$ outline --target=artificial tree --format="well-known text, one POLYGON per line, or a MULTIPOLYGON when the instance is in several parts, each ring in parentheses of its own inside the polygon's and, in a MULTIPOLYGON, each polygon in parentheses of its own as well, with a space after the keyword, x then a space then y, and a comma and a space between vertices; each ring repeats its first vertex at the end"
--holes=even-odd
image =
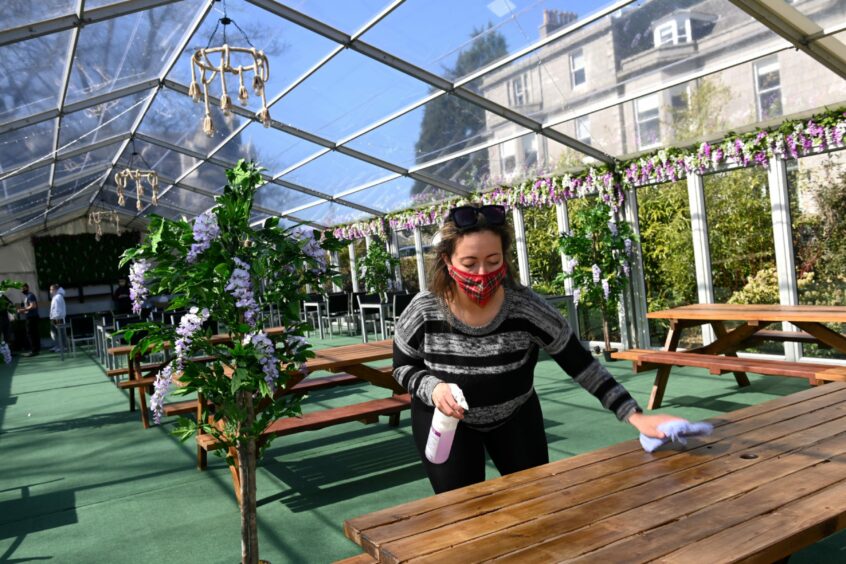
POLYGON ((332 274, 327 269, 324 252, 338 249, 342 245, 330 235, 307 237, 301 229, 281 229, 278 218, 268 218, 259 229, 250 227, 254 193, 263 182, 258 167, 243 161, 226 171, 228 184, 216 199, 217 205, 191 222, 152 217, 147 235, 140 245, 125 252, 121 264, 131 263, 130 278, 134 311, 139 312, 148 295, 173 295, 168 309, 187 309, 176 328, 151 321, 131 326, 125 337, 138 340, 132 355, 162 350, 166 341, 173 343, 174 358, 158 373, 151 405, 155 420, 160 419, 164 398, 177 376, 180 386, 174 394, 200 393, 215 409, 196 421, 183 417, 174 432, 184 440, 196 433, 212 434, 234 469, 236 455, 239 463, 242 546, 242 563, 258 563, 255 484, 256 462, 271 441, 261 433, 273 419, 300 414, 298 396, 274 394, 292 376, 299 375, 307 358, 313 355, 303 336, 304 327, 299 318, 298 305, 307 284, 319 285, 323 278, 332 274), (271 339, 265 331, 267 320, 262 311, 268 303, 279 307, 285 332, 271 339), (227 327, 231 337, 230 344, 212 344, 210 330, 203 327, 212 318, 227 327), (216 361, 204 364, 195 363, 190 359, 202 355, 213 355, 216 361))
POLYGON ((367 292, 379 295, 383 301, 386 300, 387 292, 394 289, 394 270, 399 264, 399 259, 388 253, 384 243, 375 237, 359 265, 359 272, 367 292))
POLYGON ((609 318, 617 313, 621 296, 629 281, 630 273, 630 263, 635 235, 630 225, 624 221, 619 221, 619 217, 612 207, 601 198, 590 198, 581 205, 574 206, 570 218, 572 228, 570 232, 562 234, 559 240, 559 250, 568 257, 568 261, 558 280, 571 279, 573 286, 574 305, 597 309, 601 312, 606 358, 611 352, 609 318))

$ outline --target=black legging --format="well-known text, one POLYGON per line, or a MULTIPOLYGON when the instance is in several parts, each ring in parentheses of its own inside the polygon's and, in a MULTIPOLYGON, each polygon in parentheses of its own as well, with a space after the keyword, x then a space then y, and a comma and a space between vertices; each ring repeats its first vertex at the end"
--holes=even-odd
POLYGON ((439 493, 484 481, 485 477, 485 453, 486 449, 500 474, 504 475, 548 463, 548 450, 541 408, 537 395, 533 393, 524 405, 503 425, 487 432, 475 430, 462 423, 458 425, 449 458, 443 464, 432 464, 425 456, 425 449, 434 410, 415 397, 412 403, 412 429, 415 443, 434 491, 439 493))

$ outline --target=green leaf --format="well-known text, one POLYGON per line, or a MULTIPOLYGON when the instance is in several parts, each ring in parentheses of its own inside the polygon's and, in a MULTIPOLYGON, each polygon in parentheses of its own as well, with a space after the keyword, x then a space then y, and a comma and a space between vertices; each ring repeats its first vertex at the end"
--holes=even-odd
POLYGON ((239 366, 233 373, 231 380, 231 393, 236 393, 240 388, 243 381, 248 378, 249 374, 245 368, 239 366))

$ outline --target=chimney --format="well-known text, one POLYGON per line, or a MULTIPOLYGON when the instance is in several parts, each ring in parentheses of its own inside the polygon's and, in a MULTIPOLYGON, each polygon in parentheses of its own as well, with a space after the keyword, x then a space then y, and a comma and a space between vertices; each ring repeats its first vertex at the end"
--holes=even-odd
POLYGON ((571 12, 560 11, 555 9, 545 9, 543 13, 543 21, 539 33, 541 39, 546 37, 558 29, 576 20, 577 16, 575 13, 571 12))

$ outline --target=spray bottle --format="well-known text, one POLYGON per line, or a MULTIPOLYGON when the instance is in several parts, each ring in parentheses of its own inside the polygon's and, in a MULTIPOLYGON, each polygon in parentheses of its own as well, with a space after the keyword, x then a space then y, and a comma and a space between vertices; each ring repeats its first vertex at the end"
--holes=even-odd
MULTIPOLYGON (((448 416, 443 413, 436 407, 434 413, 425 451, 426 458, 431 462, 435 464, 441 464, 447 460, 452 446, 455 433, 459 420, 456 418, 448 416)), ((456 402, 466 410, 469 409, 461 389, 455 384, 449 383, 450 390, 456 402)))

